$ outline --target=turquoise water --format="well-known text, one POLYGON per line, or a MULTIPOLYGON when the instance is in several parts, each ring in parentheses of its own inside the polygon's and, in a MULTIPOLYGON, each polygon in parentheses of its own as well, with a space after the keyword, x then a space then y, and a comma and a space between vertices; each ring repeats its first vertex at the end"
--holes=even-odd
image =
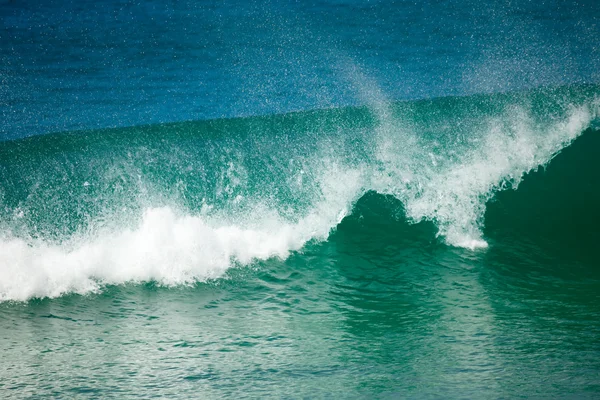
POLYGON ((3 220, 1 294, 2 391, 8 396, 173 397, 441 397, 464 398, 562 397, 593 398, 599 393, 600 275, 597 263, 599 172, 596 156, 600 143, 597 127, 599 87, 576 86, 503 94, 384 104, 252 118, 193 122, 39 136, 1 143, 3 220))
POLYGON ((600 221, 600 87, 598 83, 598 5, 594 3, 503 4, 375 2, 243 3, 101 1, 96 6, 53 1, 42 3, 0 2, 0 135, 0 398, 541 398, 594 399, 600 395, 600 272, 597 247, 600 221))

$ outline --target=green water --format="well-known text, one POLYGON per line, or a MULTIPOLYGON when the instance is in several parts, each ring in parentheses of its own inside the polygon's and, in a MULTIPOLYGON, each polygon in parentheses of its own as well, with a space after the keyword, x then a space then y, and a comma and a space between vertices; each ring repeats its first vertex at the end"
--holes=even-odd
POLYGON ((576 86, 514 93, 315 111, 267 117, 182 123, 101 131, 66 133, 0 143, 1 210, 0 273, 0 394, 5 397, 304 398, 597 398, 600 391, 600 268, 597 254, 600 190, 598 111, 598 86, 576 86))

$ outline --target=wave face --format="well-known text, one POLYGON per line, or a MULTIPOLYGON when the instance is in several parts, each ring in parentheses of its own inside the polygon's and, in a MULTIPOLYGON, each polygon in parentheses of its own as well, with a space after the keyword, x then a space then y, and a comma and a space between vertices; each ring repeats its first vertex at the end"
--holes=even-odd
MULTIPOLYGON (((439 99, 389 104, 373 95, 370 107, 340 108, 261 117, 179 123, 106 130, 53 134, 0 143, 0 300, 24 300, 34 297, 56 297, 68 292, 85 293, 97 291, 106 285, 151 281, 164 285, 188 284, 221 276, 228 268, 274 257, 284 258, 311 241, 326 240, 332 230, 351 212, 357 201, 368 202, 372 192, 391 197, 401 206, 404 217, 411 223, 430 221, 435 225, 440 244, 474 250, 488 246, 487 236, 509 222, 512 208, 524 210, 528 201, 496 192, 518 187, 526 174, 546 165, 585 131, 584 137, 595 137, 600 106, 600 86, 594 85, 533 90, 526 92, 439 99)), ((578 162, 576 156, 560 164, 578 162)))

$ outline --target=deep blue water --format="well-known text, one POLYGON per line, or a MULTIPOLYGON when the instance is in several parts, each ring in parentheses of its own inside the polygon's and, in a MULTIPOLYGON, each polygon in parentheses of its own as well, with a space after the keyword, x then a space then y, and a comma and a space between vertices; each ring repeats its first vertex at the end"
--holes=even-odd
POLYGON ((409 99, 501 91, 578 82, 597 82, 600 78, 600 4, 596 1, 386 1, 105 1, 88 2, 57 0, 31 1, 0 1, 0 136, 10 138, 55 131, 136 125, 162 122, 269 114, 370 102, 364 86, 378 88, 386 99, 409 99))

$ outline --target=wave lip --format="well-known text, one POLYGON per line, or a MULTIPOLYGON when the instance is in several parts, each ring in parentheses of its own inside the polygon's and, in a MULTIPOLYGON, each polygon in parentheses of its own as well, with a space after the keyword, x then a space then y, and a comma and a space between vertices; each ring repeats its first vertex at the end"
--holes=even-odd
POLYGON ((450 142, 443 143, 445 155, 439 151, 439 145, 411 145, 407 151, 405 143, 418 143, 421 139, 412 132, 397 133, 394 127, 384 130, 385 145, 378 154, 384 173, 378 175, 373 187, 379 192, 393 195, 402 201, 409 219, 416 222, 424 220, 432 221, 439 227, 439 234, 449 245, 468 248, 484 248, 488 245, 483 238, 482 227, 487 202, 497 191, 517 187, 526 173, 547 164, 565 147, 578 137, 599 115, 598 100, 566 108, 560 118, 549 115, 535 115, 519 104, 508 106, 501 114, 489 116, 478 123, 469 133, 469 146, 457 153, 457 146, 450 142))

